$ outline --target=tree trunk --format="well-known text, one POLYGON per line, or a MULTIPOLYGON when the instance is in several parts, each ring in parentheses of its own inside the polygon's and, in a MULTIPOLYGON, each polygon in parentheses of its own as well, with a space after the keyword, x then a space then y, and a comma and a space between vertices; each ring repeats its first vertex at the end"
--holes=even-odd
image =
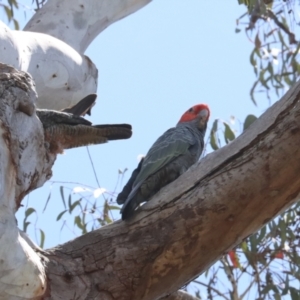
POLYGON ((31 299, 43 295, 46 289, 46 277, 43 262, 33 249, 19 233, 16 222, 15 213, 25 195, 34 189, 44 184, 52 175, 51 169, 56 157, 47 152, 45 145, 42 125, 35 113, 35 105, 36 95, 31 77, 27 74, 0 63, 0 148, 0 255, 0 299, 8 300, 31 299))
POLYGON ((125 222, 119 221, 52 249, 44 253, 47 258, 47 273, 49 286, 47 299, 109 299, 148 300, 158 299, 175 291, 200 274, 225 253, 257 230, 298 199, 300 190, 300 119, 300 83, 289 91, 285 97, 270 108, 237 139, 225 147, 205 157, 177 180, 164 188, 147 203, 138 210, 132 220, 125 222))

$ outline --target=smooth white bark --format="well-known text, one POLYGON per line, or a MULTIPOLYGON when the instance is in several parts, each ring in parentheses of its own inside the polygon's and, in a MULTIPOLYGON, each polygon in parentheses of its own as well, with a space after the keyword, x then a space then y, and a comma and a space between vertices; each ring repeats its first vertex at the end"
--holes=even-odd
POLYGON ((66 42, 80 53, 84 53, 87 48, 97 35, 111 24, 135 12, 152 1, 150 0, 88 0, 84 1, 80 0, 48 0, 44 6, 35 14, 25 27, 24 30, 45 33, 62 40, 66 42))
POLYGON ((34 102, 37 96, 35 91, 33 82, 29 76, 22 72, 18 72, 12 68, 0 64, 0 157, 0 274, 0 299, 11 300, 33 298, 44 294, 46 287, 46 277, 44 267, 38 255, 19 233, 15 217, 15 213, 23 197, 32 190, 40 186, 51 177, 51 169, 56 157, 48 153, 44 143, 43 128, 35 113, 34 102))
POLYGON ((34 79, 39 97, 36 105, 40 108, 60 110, 75 104, 88 94, 95 93, 97 89, 98 72, 96 67, 88 57, 83 54, 86 49, 98 34, 111 24, 143 7, 152 0, 89 0, 85 1, 79 0, 48 0, 44 6, 35 14, 22 31, 13 31, 0 21, 0 62, 11 65, 23 71, 29 72, 34 79))
POLYGON ((5 24, 0 21, 0 62, 12 65, 20 70, 28 72, 31 74, 36 84, 36 88, 39 95, 37 106, 43 108, 59 110, 75 104, 84 97, 91 93, 95 93, 97 89, 98 70, 88 57, 80 54, 67 44, 49 35, 44 34, 10 30, 5 24))
POLYGON ((19 51, 18 42, 16 38, 13 33, 14 31, 10 30, 8 26, 7 26, 2 22, 0 20, 0 62, 11 65, 12 66, 18 69, 20 68, 20 61, 19 57, 20 57, 19 51))

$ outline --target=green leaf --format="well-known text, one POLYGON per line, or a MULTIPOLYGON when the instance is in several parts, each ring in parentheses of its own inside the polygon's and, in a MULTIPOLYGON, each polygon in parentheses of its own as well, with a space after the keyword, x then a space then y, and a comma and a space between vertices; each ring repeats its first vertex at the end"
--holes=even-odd
POLYGON ((274 300, 281 300, 281 296, 280 295, 276 293, 277 294, 273 294, 274 300))
POLYGON ((244 131, 258 118, 254 115, 251 114, 247 116, 244 122, 244 126, 243 131, 244 131))
POLYGON ((71 214, 72 212, 76 206, 80 205, 80 201, 83 199, 80 199, 76 201, 70 206, 69 211, 71 214))
POLYGON ((273 79, 274 73, 272 62, 271 64, 269 61, 267 69, 270 74, 272 79, 273 79))
POLYGON ((59 214, 56 219, 56 221, 59 221, 63 215, 68 211, 66 210, 65 210, 60 213, 59 214))
POLYGON ((210 140, 210 144, 213 150, 215 150, 219 149, 219 147, 216 140, 216 134, 218 127, 218 120, 216 119, 213 123, 212 130, 211 128, 210 140))
POLYGON ((25 222, 25 221, 24 219, 23 226, 23 231, 26 232, 27 230, 28 225, 32 222, 25 222))
POLYGON ((230 127, 226 122, 223 122, 223 123, 225 127, 224 138, 225 136, 225 141, 227 144, 231 141, 235 139, 235 135, 231 128, 230 127))
POLYGON ((49 201, 51 197, 51 189, 49 193, 49 194, 44 207, 43 212, 44 213, 47 207, 49 201))
POLYGON ((60 186, 60 192, 61 196, 64 206, 65 210, 66 208, 66 204, 64 196, 64 190, 63 192, 64 187, 62 186, 60 186))
POLYGON ((103 215, 104 215, 108 214, 108 206, 107 201, 106 199, 104 204, 103 211, 103 215))
POLYGON ((40 231, 40 248, 42 248, 43 250, 44 246, 45 238, 45 234, 43 230, 41 228, 40 231))
POLYGON ((77 228, 81 229, 83 234, 85 234, 87 232, 86 228, 86 224, 83 223, 80 217, 81 216, 76 216, 74 220, 74 223, 79 227, 77 228))
POLYGON ((258 50, 261 46, 261 42, 259 38, 259 34, 257 32, 257 34, 254 41, 255 46, 258 50))
POLYGON ((76 216, 74 219, 74 224, 75 224, 81 229, 83 229, 83 227, 80 216, 76 216))
POLYGON ((285 46, 285 48, 289 48, 285 42, 280 30, 278 30, 278 35, 281 45, 285 46))
POLYGON ((213 150, 215 150, 219 149, 219 148, 216 141, 215 133, 211 133, 210 140, 210 144, 213 150))
POLYGON ((298 290, 292 287, 289 288, 289 289, 291 297, 292 300, 299 300, 299 298, 300 294, 298 290))
POLYGON ((250 57, 250 62, 253 67, 254 67, 254 71, 257 76, 257 62, 255 58, 254 57, 256 53, 256 49, 254 48, 255 49, 251 52, 250 57))
POLYGON ((69 212, 71 213, 72 199, 71 194, 69 194, 68 201, 69 212))
POLYGON ((246 7, 247 5, 248 11, 249 12, 251 12, 255 4, 255 0, 238 0, 239 5, 244 4, 246 7))
POLYGON ((15 30, 20 30, 19 24, 17 20, 15 19, 13 19, 15 30))
POLYGON ((281 245, 283 245, 286 240, 286 226, 285 221, 284 223, 282 219, 280 219, 278 226, 280 229, 281 245))
POLYGON ((248 246, 246 241, 243 241, 240 245, 242 250, 244 251, 242 252, 248 252, 249 250, 248 251, 248 246))
POLYGON ((25 212, 25 219, 29 216, 34 212, 35 212, 37 211, 33 208, 28 208, 25 212))
MULTIPOLYGON (((298 43, 297 47, 293 52, 292 57, 291 55, 291 60, 295 59, 295 58, 299 53, 300 47, 300 43, 298 43)), ((288 46, 287 48, 289 48, 288 46)))
POLYGON ((108 205, 108 209, 111 210, 120 210, 120 207, 111 205, 108 205))
POLYGON ((250 249, 252 250, 250 250, 253 254, 256 253, 257 253, 257 244, 258 246, 257 240, 255 236, 256 235, 251 235, 249 239, 250 243, 250 249))
POLYGON ((252 87, 250 91, 250 95, 251 99, 255 106, 257 106, 257 104, 254 97, 254 92, 256 87, 259 82, 259 80, 255 81, 255 82, 252 87))
POLYGON ((18 2, 15 0, 11 0, 13 5, 17 8, 19 8, 18 2))
POLYGON ((259 74, 259 80, 263 87, 265 87, 268 91, 269 89, 269 85, 268 87, 267 82, 265 78, 264 77, 265 74, 267 70, 267 67, 266 69, 262 69, 259 74))
POLYGON ((200 290, 197 290, 195 293, 196 298, 199 298, 201 300, 202 298, 201 297, 200 290))
POLYGON ((107 215, 105 215, 104 218, 105 222, 108 224, 112 223, 112 222, 111 218, 107 215))
POLYGON ((218 119, 217 119, 213 122, 212 131, 217 132, 218 128, 218 119))
POLYGON ((284 82, 289 86, 293 85, 294 82, 290 79, 288 75, 284 75, 286 76, 283 76, 284 82))
POLYGON ((13 15, 12 11, 8 6, 4 5, 4 10, 5 10, 9 23, 11 20, 13 15))

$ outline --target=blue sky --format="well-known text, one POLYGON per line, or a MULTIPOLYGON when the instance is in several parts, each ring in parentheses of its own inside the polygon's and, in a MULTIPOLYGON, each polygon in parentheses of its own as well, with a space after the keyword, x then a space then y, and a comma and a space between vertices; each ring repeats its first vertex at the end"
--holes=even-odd
MULTIPOLYGON (((163 132, 177 123, 181 115, 194 104, 207 103, 211 110, 211 119, 209 127, 216 118, 229 121, 231 115, 236 117, 235 129, 239 129, 240 124, 249 113, 259 116, 269 104, 267 99, 261 98, 258 102, 258 107, 254 106, 249 97, 249 91, 255 78, 248 58, 253 47, 243 32, 235 34, 235 20, 246 11, 243 6, 239 6, 236 0, 226 1, 172 0, 154 1, 149 5, 132 15, 112 25, 99 35, 90 46, 85 54, 89 56, 99 69, 98 100, 89 119, 95 124, 118 123, 130 123, 133 127, 133 135, 131 139, 88 147, 100 185, 109 192, 105 194, 108 198, 115 189, 119 169, 128 168, 123 183, 138 163, 138 155, 145 154, 153 143, 163 132)), ((34 240, 36 229, 42 228, 46 233, 45 248, 51 247, 76 237, 80 232, 74 228, 72 219, 66 213, 60 221, 56 223, 56 216, 64 209, 59 191, 60 186, 66 186, 65 197, 74 186, 87 185, 94 188, 98 188, 86 147, 77 149, 67 150, 64 155, 59 155, 53 168, 52 180, 23 200, 25 207, 20 209, 17 215, 21 229, 26 207, 33 207, 39 212, 29 217, 30 224, 27 230, 34 240), (42 212, 49 194, 51 188, 51 196, 46 210, 42 212), (62 228, 65 220, 68 225, 62 228), (79 183, 74 185, 67 182, 79 183)), ((24 12, 18 12, 21 28, 25 25, 24 12)), ((90 201, 95 201, 91 193, 86 195, 90 201)), ((103 202, 103 197, 97 199, 99 207, 103 202)), ((30 7, 32 0, 22 1, 30 7)), ((27 21, 32 11, 26 10, 27 21)), ((116 191, 120 191, 122 185, 118 184, 116 191)), ((73 194, 72 199, 76 200, 80 197, 73 194)))

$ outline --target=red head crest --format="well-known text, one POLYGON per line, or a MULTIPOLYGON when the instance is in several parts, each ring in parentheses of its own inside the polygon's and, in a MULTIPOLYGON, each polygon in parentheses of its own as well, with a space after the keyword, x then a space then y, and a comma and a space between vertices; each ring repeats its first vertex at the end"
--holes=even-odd
POLYGON ((184 113, 179 121, 179 123, 184 122, 188 122, 193 120, 198 117, 199 114, 202 110, 207 119, 205 120, 208 120, 210 115, 210 111, 208 105, 204 104, 199 104, 194 106, 184 113))

